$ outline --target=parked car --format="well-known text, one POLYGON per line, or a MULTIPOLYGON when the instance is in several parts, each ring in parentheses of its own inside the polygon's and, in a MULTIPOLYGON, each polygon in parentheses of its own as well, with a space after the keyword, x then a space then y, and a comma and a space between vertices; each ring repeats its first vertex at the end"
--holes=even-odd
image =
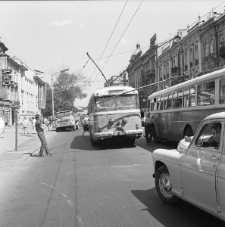
POLYGON ((153 161, 155 173, 153 175, 157 192, 162 201, 165 203, 174 205, 181 199, 186 201, 225 221, 225 144, 224 140, 225 134, 225 112, 214 114, 207 117, 202 121, 193 137, 186 137, 179 142, 177 149, 170 150, 164 149, 158 149, 153 152, 153 161))
POLYGON ((56 132, 63 130, 63 131, 68 128, 74 131, 76 130, 75 122, 73 118, 71 117, 63 117, 59 119, 58 119, 56 123, 56 132))

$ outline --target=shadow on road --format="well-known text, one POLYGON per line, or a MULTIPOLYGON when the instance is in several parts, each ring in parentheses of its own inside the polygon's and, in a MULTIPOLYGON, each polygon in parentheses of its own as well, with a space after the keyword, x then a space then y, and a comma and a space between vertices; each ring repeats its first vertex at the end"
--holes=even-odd
POLYGON ((211 227, 213 226, 220 227, 224 226, 224 222, 205 212, 190 204, 186 202, 182 201, 176 206, 171 206, 163 203, 158 196, 155 188, 147 190, 132 190, 131 193, 146 206, 146 209, 143 209, 143 211, 147 211, 158 221, 164 226, 169 227, 191 227, 189 226, 196 227, 211 227))
POLYGON ((104 142, 101 144, 97 146, 95 146, 91 145, 90 136, 88 135, 81 136, 77 135, 72 142, 70 148, 72 149, 89 150, 101 150, 114 149, 129 148, 133 148, 137 146, 133 145, 128 145, 124 143, 121 142, 121 143, 109 142, 111 141, 104 142))
POLYGON ((146 142, 145 138, 141 138, 136 140, 136 145, 137 145, 142 148, 146 150, 147 150, 152 153, 154 150, 159 148, 164 149, 176 149, 178 144, 177 142, 167 141, 163 141, 159 143, 153 142, 152 142, 148 144, 146 142))

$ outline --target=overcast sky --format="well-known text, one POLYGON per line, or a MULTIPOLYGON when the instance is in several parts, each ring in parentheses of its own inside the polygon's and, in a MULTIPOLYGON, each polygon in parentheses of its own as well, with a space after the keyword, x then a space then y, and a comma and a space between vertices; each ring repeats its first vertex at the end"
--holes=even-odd
MULTIPOLYGON (((0 15, 0 34, 1 40, 9 49, 7 53, 12 57, 15 56, 20 59, 31 68, 39 70, 50 74, 56 72, 65 67, 69 68, 71 72, 81 71, 88 59, 87 52, 92 57, 102 70, 107 79, 113 75, 117 75, 128 66, 130 57, 135 50, 137 42, 139 43, 143 52, 145 52, 149 46, 151 37, 156 33, 158 43, 175 36, 178 29, 184 29, 198 20, 198 16, 203 16, 210 12, 213 8, 217 7, 216 11, 220 12, 224 11, 225 2, 217 0, 210 1, 200 0, 190 0, 186 1, 182 0, 121 0, 119 1, 23 1, 0 1, 1 14, 0 15), (102 56, 102 60, 97 60, 102 56)), ((104 79, 90 60, 82 72, 91 80, 91 86, 87 86, 85 91, 89 96, 85 99, 74 103, 79 106, 86 106, 91 94, 97 89, 103 87, 104 79)))

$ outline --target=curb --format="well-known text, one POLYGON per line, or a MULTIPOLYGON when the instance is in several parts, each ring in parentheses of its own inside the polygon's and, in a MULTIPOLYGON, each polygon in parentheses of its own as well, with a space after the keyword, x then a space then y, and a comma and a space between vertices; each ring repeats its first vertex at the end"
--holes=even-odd
MULTIPOLYGON (((21 149, 17 151, 13 150, 11 151, 7 151, 1 154, 0 155, 0 161, 24 161, 35 155, 34 154, 41 148, 37 147, 39 148, 31 149, 21 149)), ((47 141, 53 137, 54 134, 55 136, 55 131, 52 131, 54 132, 50 134, 46 139, 47 141)))

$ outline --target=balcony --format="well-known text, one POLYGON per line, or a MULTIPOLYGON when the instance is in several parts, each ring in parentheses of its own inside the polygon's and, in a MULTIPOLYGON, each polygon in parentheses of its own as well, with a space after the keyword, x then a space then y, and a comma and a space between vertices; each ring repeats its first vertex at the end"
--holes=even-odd
POLYGON ((224 59, 225 59, 225 46, 221 46, 223 47, 220 47, 219 52, 219 56, 224 59))

